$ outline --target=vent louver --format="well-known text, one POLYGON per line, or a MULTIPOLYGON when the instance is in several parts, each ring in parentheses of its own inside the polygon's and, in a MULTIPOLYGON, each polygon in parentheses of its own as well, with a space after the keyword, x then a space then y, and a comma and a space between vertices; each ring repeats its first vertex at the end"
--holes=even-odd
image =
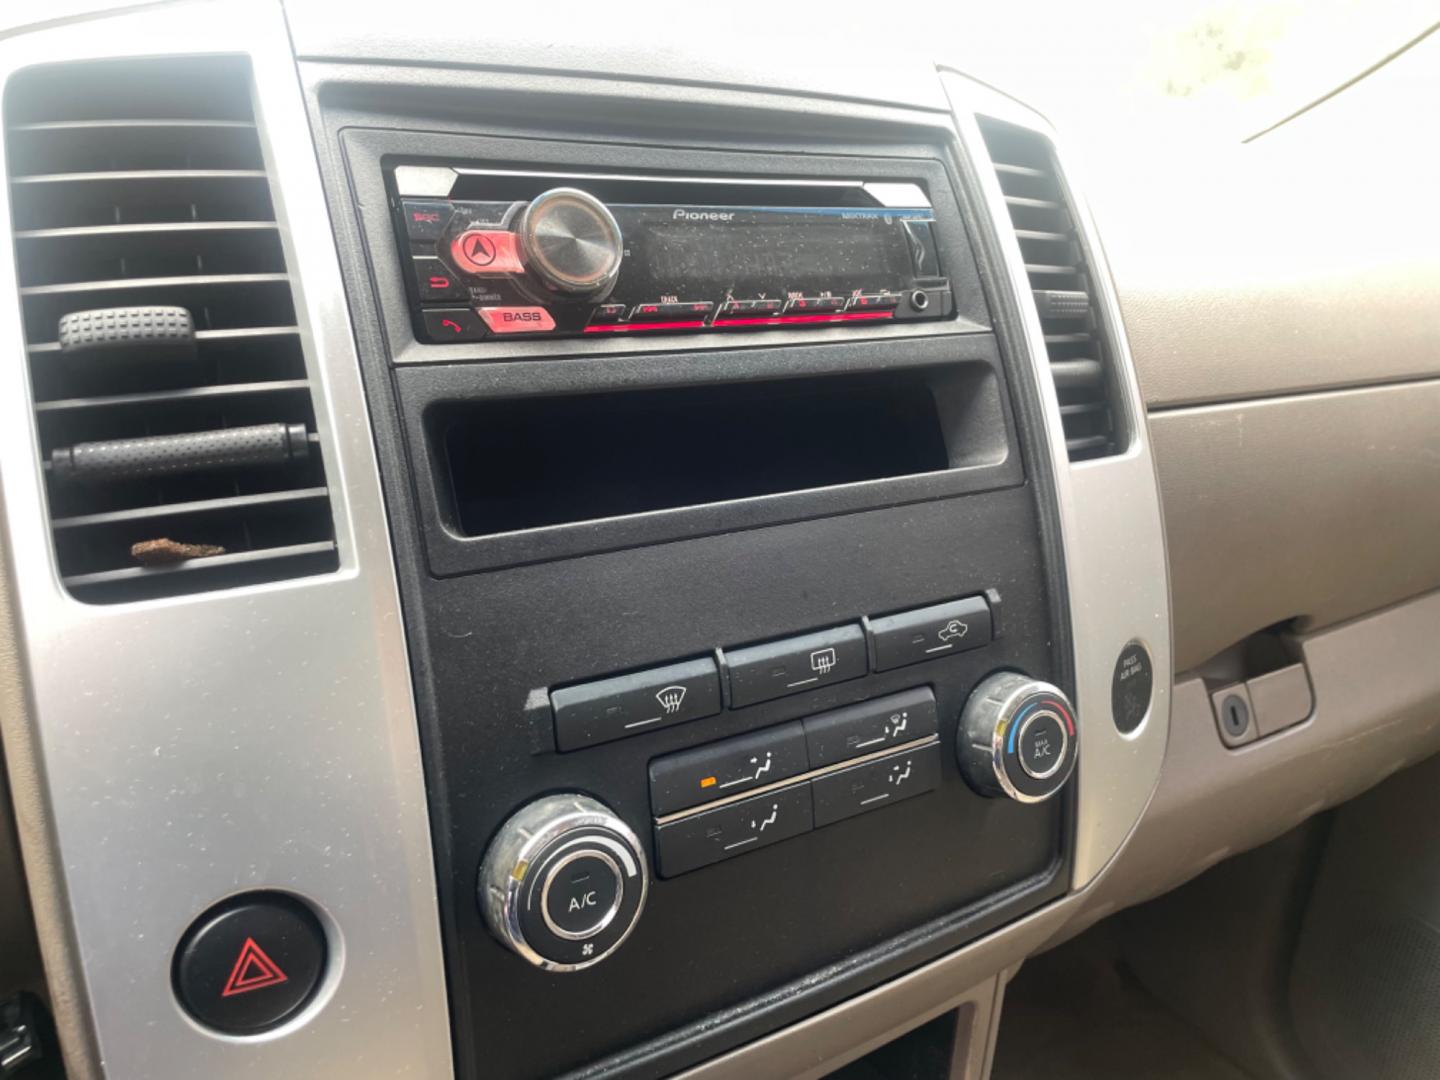
POLYGON ((1069 458, 1075 461, 1111 455, 1119 448, 1112 405, 1112 364, 1103 326, 1098 316, 1090 272, 1076 230, 1069 199, 1049 141, 1037 132, 981 117, 980 126, 1002 189, 1026 267, 1040 320, 1063 421, 1069 458))
POLYGON ((335 570, 338 563, 333 523, 291 287, 251 104, 249 67, 241 58, 209 57, 63 64, 26 69, 9 80, 4 105, 9 186, 29 367, 59 571, 69 592, 88 602, 113 602, 212 590, 335 570))

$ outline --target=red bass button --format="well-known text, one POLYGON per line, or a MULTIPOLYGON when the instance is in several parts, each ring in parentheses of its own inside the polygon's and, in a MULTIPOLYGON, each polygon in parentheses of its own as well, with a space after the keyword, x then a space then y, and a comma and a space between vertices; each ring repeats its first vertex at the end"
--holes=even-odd
POLYGON ((478 313, 493 333, 498 334, 529 333, 546 332, 555 330, 554 319, 546 308, 537 306, 498 306, 477 308, 478 313))

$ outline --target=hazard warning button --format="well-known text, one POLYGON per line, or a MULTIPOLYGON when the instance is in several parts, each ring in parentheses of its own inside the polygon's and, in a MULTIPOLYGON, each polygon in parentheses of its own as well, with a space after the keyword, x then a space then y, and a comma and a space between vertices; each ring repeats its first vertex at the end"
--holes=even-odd
POLYGON ((327 951, 324 931, 314 914, 302 903, 288 895, 257 891, 222 902, 201 915, 183 937, 173 963, 174 990, 185 1009, 200 1023, 229 1035, 255 1034, 276 1027, 298 1013, 312 997, 323 976, 327 951))

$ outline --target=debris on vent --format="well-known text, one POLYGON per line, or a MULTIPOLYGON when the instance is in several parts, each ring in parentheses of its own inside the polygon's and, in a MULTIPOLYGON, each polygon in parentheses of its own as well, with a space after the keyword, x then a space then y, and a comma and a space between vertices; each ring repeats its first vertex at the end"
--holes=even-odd
POLYGON ((187 544, 167 538, 159 538, 138 542, 131 546, 131 556, 143 566, 160 566, 171 565, 193 559, 210 557, 226 554, 224 546, 203 544, 187 544))

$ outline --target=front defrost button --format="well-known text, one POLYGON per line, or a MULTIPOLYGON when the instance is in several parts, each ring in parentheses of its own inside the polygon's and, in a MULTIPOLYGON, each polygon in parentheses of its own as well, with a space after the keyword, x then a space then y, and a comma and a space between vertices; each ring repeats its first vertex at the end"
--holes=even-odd
POLYGON ((552 690, 551 696, 557 747, 564 752, 717 714, 721 711, 720 680, 714 659, 705 658, 552 690))

